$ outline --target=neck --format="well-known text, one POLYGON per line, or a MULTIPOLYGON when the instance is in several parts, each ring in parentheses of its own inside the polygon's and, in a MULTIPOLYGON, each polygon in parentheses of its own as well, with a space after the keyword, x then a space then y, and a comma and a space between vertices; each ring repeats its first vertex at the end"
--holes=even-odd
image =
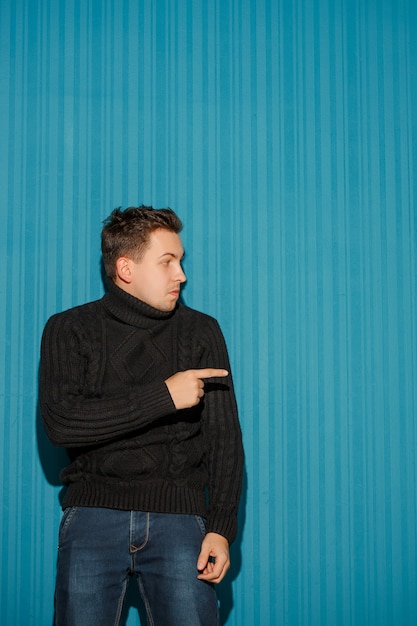
POLYGON ((112 281, 107 281, 108 292, 103 299, 104 304, 108 311, 115 317, 128 324, 143 328, 149 328, 160 322, 170 319, 174 314, 176 309, 167 312, 156 309, 127 292, 112 281))

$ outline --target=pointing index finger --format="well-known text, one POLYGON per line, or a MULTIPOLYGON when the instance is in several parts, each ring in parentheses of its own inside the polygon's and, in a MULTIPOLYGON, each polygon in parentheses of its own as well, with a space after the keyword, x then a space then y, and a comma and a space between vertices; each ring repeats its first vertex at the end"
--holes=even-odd
POLYGON ((218 377, 223 377, 228 376, 228 371, 224 369, 209 368, 205 368, 203 369, 195 370, 199 379, 204 379, 218 377))

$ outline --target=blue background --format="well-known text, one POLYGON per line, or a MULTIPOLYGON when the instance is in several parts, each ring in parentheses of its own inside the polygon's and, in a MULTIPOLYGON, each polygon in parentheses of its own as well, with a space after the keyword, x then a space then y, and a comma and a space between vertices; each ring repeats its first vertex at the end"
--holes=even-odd
MULTIPOLYGON (((227 626, 403 626, 417 623, 417 361, 416 318, 417 2, 408 0, 0 0, 0 185, 2 196, 0 239, 0 384, 1 620, 12 626, 51 624, 60 490, 58 474, 64 453, 49 446, 39 422, 37 392, 40 335, 47 318, 55 312, 101 296, 99 237, 102 220, 117 206, 148 204, 173 207, 184 221, 186 304, 216 316, 225 332, 234 373, 246 451, 245 490, 240 513, 241 532, 232 550, 233 569, 220 589, 222 615, 227 626)), ((139 624, 134 605, 128 610, 127 625, 139 624)))

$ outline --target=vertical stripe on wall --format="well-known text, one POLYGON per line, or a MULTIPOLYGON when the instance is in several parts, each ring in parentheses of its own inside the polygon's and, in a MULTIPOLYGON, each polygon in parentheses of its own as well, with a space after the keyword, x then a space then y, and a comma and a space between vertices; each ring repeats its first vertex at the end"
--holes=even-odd
MULTIPOLYGON (((246 474, 239 540, 232 546, 233 568, 219 590, 223 622, 231 626, 364 626, 412 625, 417 621, 416 329, 417 309, 416 253, 417 59, 417 7, 412 0, 212 0, 3 0, 0 6, 0 180, 4 204, 0 243, 4 269, 0 277, 1 403, 1 588, 0 611, 6 624, 51 624, 59 506, 59 470, 65 454, 49 445, 41 428, 37 404, 38 351, 42 327, 51 313, 102 296, 99 247, 100 222, 116 207, 144 203, 174 208, 184 221, 185 267, 188 278, 183 301, 218 318, 228 341, 239 403, 246 453, 246 474)), ((126 617, 128 626, 140 623, 133 606, 126 617)))

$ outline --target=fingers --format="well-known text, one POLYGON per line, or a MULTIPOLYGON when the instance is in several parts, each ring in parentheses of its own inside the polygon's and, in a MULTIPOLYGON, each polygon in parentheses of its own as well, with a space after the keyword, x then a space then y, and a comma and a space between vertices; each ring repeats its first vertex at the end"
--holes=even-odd
POLYGON ((223 579, 230 567, 230 559, 228 541, 223 537, 215 533, 208 533, 203 541, 201 550, 197 564, 197 568, 199 572, 198 579, 217 584, 223 579))
POLYGON ((207 379, 228 376, 227 370, 215 368, 202 368, 204 369, 187 370, 183 372, 178 372, 165 381, 173 401, 177 410, 181 409, 190 408, 197 405, 204 395, 204 380, 207 379))
POLYGON ((225 559, 219 559, 214 563, 209 561, 204 569, 199 571, 197 578, 209 582, 216 584, 220 583, 223 579, 227 573, 230 567, 230 561, 225 559))
POLYGON ((194 370, 190 370, 200 379, 204 379, 220 377, 224 377, 228 376, 228 371, 224 369, 208 368, 204 368, 202 369, 194 370))
POLYGON ((204 395, 204 384, 203 380, 199 379, 197 379, 198 397, 200 400, 204 395))

